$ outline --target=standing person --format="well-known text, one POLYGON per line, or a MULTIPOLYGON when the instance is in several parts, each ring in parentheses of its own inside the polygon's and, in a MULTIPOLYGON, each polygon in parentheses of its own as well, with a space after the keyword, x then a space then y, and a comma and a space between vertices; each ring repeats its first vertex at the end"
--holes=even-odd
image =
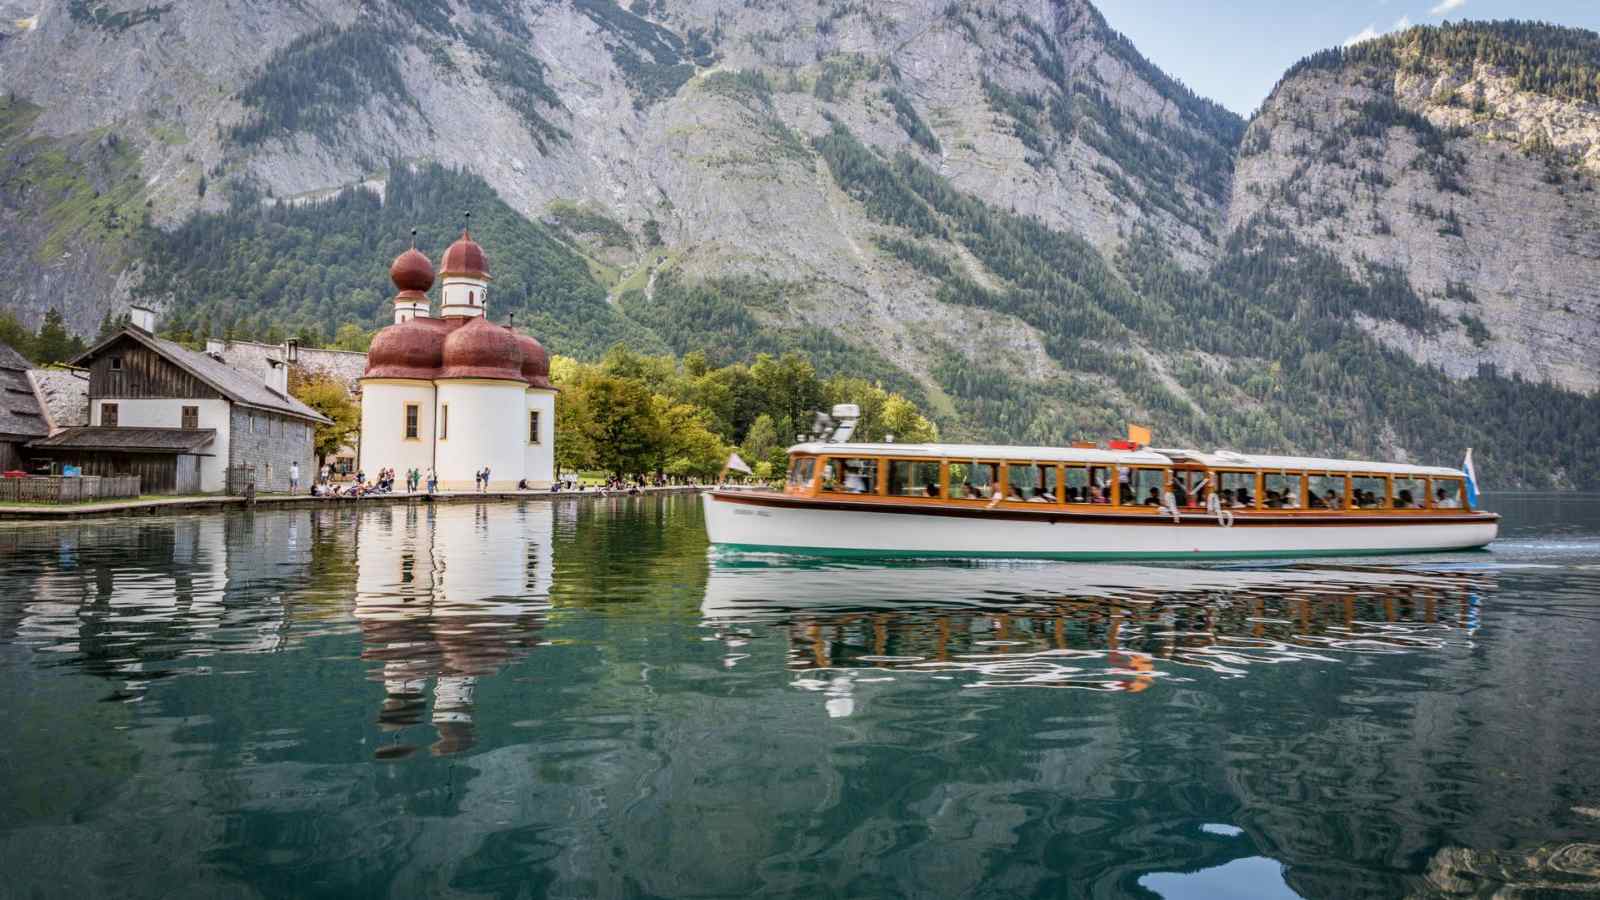
POLYGON ((434 470, 430 468, 427 479, 427 490, 430 495, 436 491, 437 487, 437 476, 434 470))
POLYGON ((486 493, 487 491, 490 480, 490 467, 486 464, 483 470, 483 489, 486 493))
POLYGON ((292 461, 290 468, 290 491, 291 495, 297 493, 299 485, 300 475, 300 470, 298 461, 292 461))

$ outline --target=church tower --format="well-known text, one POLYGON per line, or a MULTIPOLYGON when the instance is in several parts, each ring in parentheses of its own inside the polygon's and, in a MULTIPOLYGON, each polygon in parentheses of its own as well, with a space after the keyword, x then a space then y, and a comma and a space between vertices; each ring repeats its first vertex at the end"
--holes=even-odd
POLYGON ((429 314, 429 303, 426 293, 433 285, 435 276, 431 261, 413 246, 393 261, 390 272, 392 280, 398 291, 394 301, 394 324, 402 324, 417 318, 427 318, 429 314))
POLYGON ((464 228, 461 237, 446 250, 441 267, 442 293, 441 316, 483 316, 485 312, 487 286, 490 279, 486 257, 481 247, 471 238, 469 230, 464 228))

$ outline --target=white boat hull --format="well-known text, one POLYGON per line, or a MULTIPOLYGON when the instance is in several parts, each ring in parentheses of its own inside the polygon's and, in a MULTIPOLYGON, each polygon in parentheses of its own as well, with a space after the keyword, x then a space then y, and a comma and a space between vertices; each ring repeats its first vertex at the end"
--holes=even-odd
POLYGON ((825 554, 1016 558, 1165 558, 1354 555, 1450 551, 1484 547, 1496 537, 1499 518, 1485 514, 1439 517, 1408 516, 1372 517, 1359 520, 1303 517, 1296 521, 1250 521, 1238 516, 1233 527, 1222 527, 1212 516, 1185 514, 1182 521, 1144 516, 1128 522, 1114 521, 1115 516, 1077 516, 1058 508, 1042 513, 931 506, 911 511, 863 508, 861 504, 793 501, 781 495, 710 493, 704 494, 706 528, 712 544, 731 548, 825 554))

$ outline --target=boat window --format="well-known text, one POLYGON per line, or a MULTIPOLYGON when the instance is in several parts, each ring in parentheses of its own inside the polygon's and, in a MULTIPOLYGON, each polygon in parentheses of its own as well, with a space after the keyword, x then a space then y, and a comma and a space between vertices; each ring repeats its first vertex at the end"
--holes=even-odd
POLYGON ((952 499, 962 498, 987 500, 992 497, 995 485, 999 480, 999 464, 982 462, 950 462, 949 467, 949 490, 952 499))
POLYGON ((1220 488, 1222 492, 1220 499, 1224 507, 1231 509, 1251 509, 1256 508, 1257 499, 1255 495, 1256 485, 1256 474, 1252 472, 1229 472, 1219 473, 1220 488))
POLYGON ((810 486, 815 469, 816 459, 812 457, 798 457, 791 460, 787 481, 788 486, 801 488, 810 486))
POLYGON ((1344 475, 1310 475, 1307 480, 1307 508, 1317 509, 1344 510, 1345 504, 1346 479, 1344 475))
POLYGON ((1460 479, 1440 478, 1434 478, 1432 481, 1433 493, 1431 506, 1436 509, 1460 509, 1464 507, 1462 496, 1462 483, 1460 479))
POLYGON ((877 487, 878 460, 874 458, 830 458, 824 468, 823 487, 824 492, 855 494, 875 494, 877 487))
POLYGON ((1175 500, 1180 507, 1204 508, 1207 494, 1213 488, 1209 472, 1201 470, 1182 470, 1174 472, 1173 487, 1175 500))
POLYGON ((1049 464, 1008 463, 1007 468, 1008 490, 1006 500, 1016 502, 1056 503, 1056 466, 1049 464))
POLYGON ((1393 481, 1394 508, 1401 509, 1422 509, 1426 507, 1427 490, 1424 479, 1415 478, 1395 477, 1393 481))
POLYGON ((1069 466, 1063 468, 1062 488, 1065 502, 1078 504, 1091 502, 1091 486, 1089 468, 1085 466, 1069 466))
POLYGON ((1091 466, 1090 471, 1090 491, 1092 503, 1111 504, 1113 497, 1113 470, 1106 466, 1091 466))
POLYGON ((1122 485, 1122 506, 1145 506, 1156 507, 1161 505, 1165 484, 1166 470, 1155 468, 1138 468, 1134 469, 1122 469, 1130 476, 1122 485))
POLYGON ((1383 476, 1352 476, 1351 481, 1350 508, 1357 509, 1385 509, 1390 508, 1388 492, 1388 479, 1383 476))
POLYGON ((1300 509, 1301 476, 1297 474, 1267 473, 1263 478, 1263 492, 1262 503, 1266 508, 1300 509))
POLYGON ((940 462, 927 460, 889 460, 888 491, 891 496, 936 498, 940 496, 940 462))

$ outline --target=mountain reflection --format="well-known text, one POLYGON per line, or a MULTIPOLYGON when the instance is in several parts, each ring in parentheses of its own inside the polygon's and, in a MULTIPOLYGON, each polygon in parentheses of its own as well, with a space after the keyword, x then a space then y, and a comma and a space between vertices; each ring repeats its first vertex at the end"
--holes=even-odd
POLYGON ((803 676, 794 685, 831 695, 827 710, 837 716, 853 712, 852 688, 880 670, 944 678, 960 676, 972 687, 1042 687, 1137 693, 1166 682, 1188 682, 1199 669, 1224 677, 1245 676, 1253 666, 1303 661, 1330 663, 1350 654, 1399 653, 1442 647, 1447 641, 1467 639, 1476 628, 1480 595, 1493 589, 1493 576, 1407 567, 1289 566, 1251 569, 1092 565, 864 568, 849 566, 789 566, 723 562, 713 569, 701 611, 706 625, 730 648, 725 664, 736 665, 749 640, 776 626, 788 641, 788 667, 803 676))

